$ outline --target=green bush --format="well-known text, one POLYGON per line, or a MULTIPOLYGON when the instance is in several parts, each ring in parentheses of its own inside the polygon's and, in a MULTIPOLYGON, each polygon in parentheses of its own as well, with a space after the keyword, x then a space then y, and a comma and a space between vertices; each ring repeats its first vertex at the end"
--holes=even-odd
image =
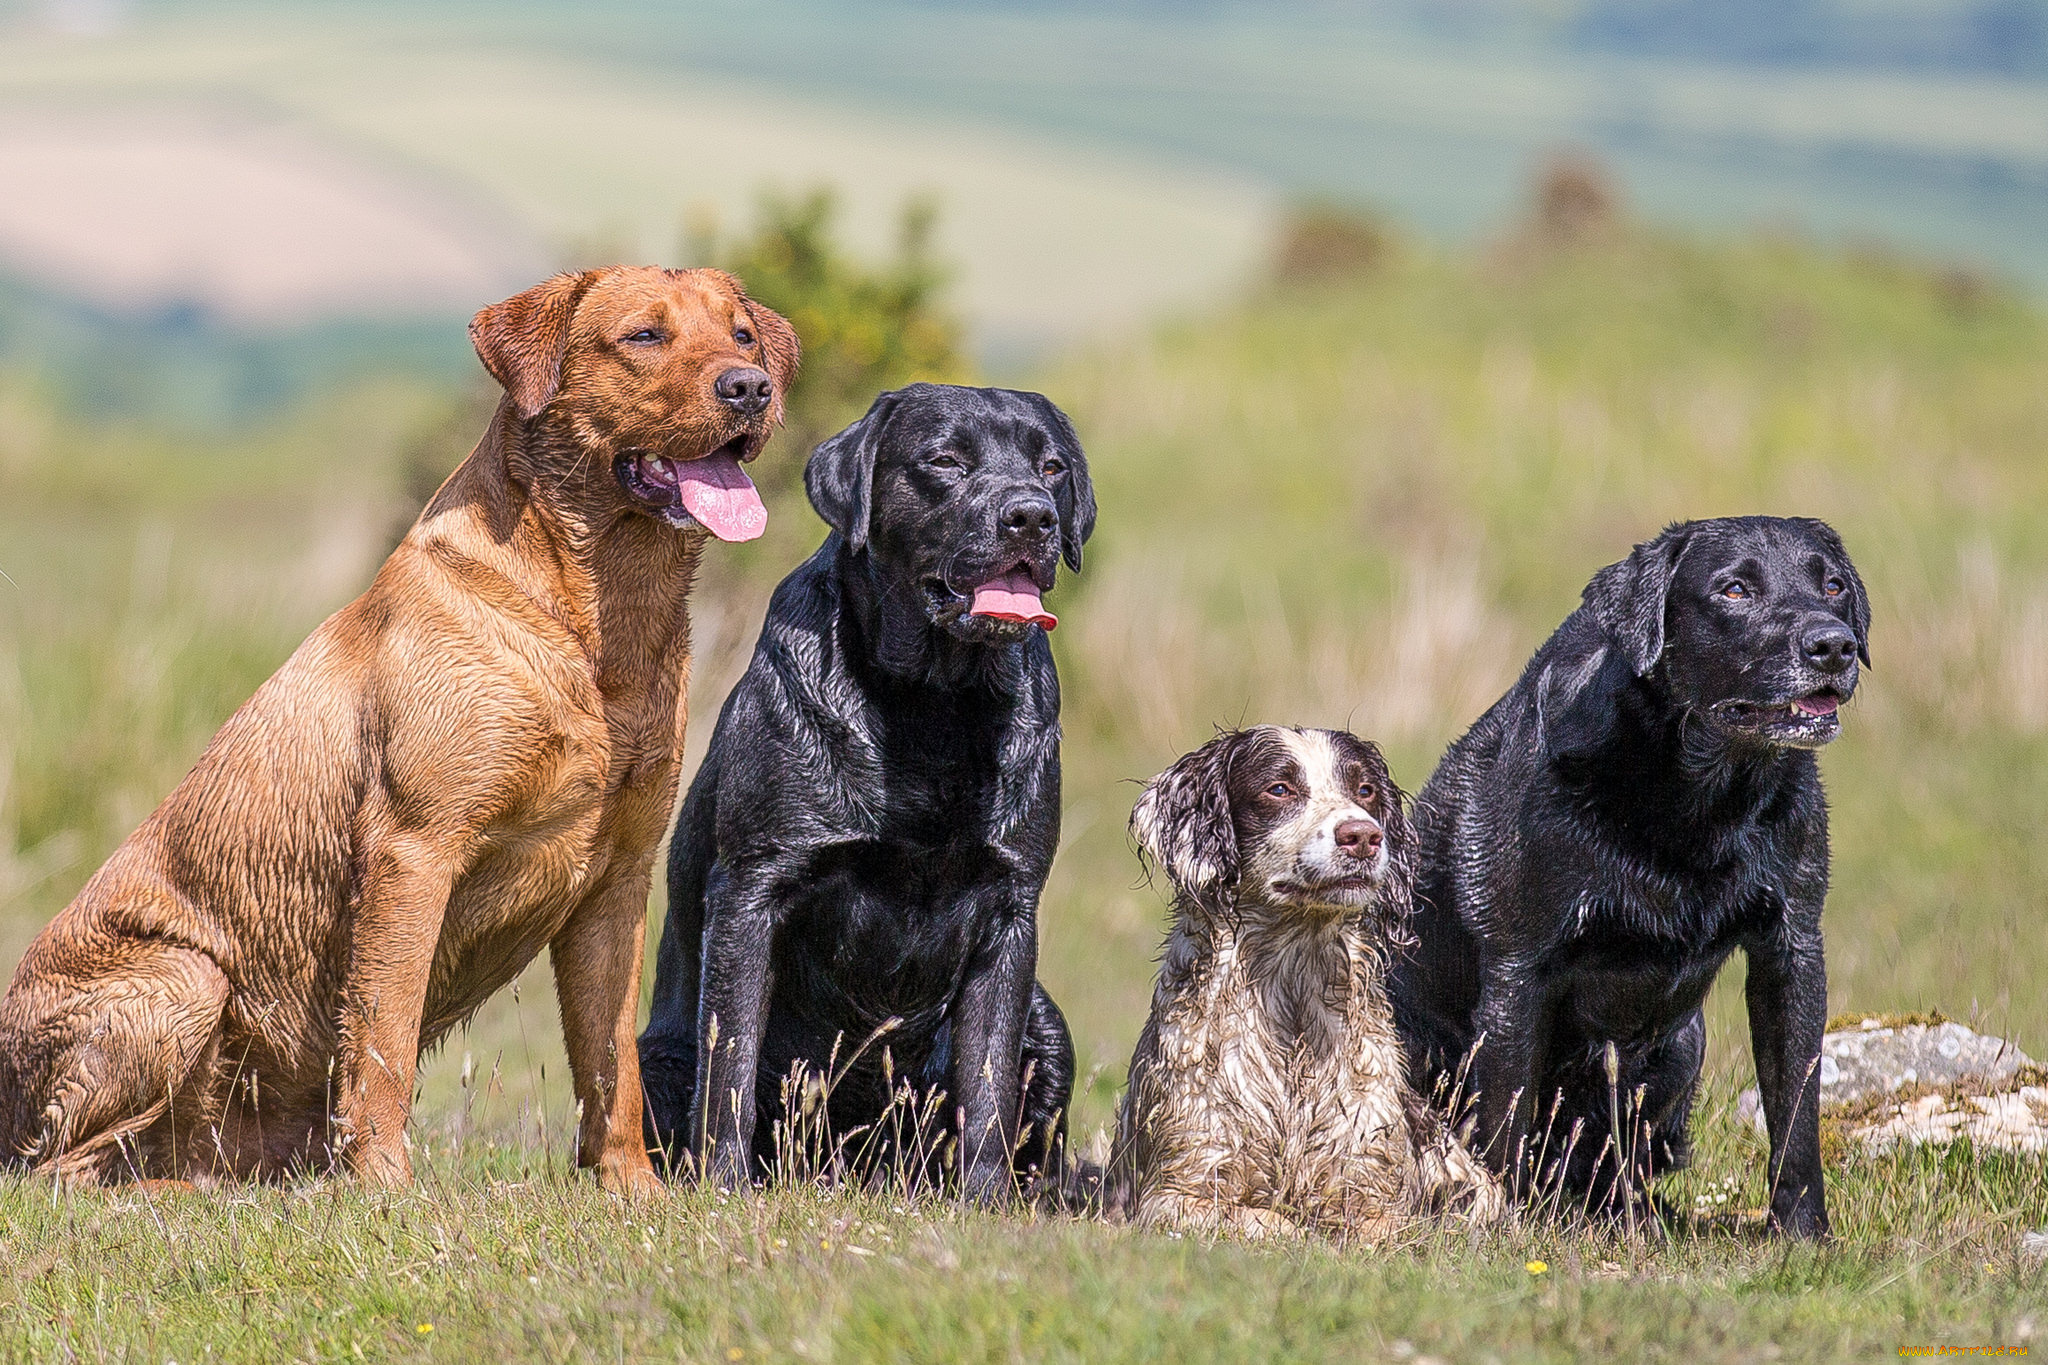
MULTIPOLYGON (((724 268, 741 278, 752 296, 790 319, 803 345, 802 370, 787 399, 785 446, 804 452, 863 413, 878 392, 918 380, 961 381, 972 371, 963 349, 963 325, 944 300, 948 273, 931 252, 937 209, 930 200, 914 199, 903 205, 895 257, 878 267, 854 259, 834 238, 836 203, 831 191, 820 188, 793 198, 772 194, 763 198, 758 225, 745 238, 721 244, 714 229, 700 228, 687 233, 683 259, 724 268)), ((794 472, 801 461, 780 463, 770 468, 794 472)))

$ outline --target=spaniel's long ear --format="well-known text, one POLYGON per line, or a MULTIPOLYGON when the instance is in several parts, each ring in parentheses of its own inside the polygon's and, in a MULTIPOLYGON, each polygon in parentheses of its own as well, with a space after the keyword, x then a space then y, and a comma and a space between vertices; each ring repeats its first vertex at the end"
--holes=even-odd
POLYGON ((1850 590, 1850 624, 1856 639, 1859 661, 1866 668, 1871 666, 1868 640, 1871 623, 1871 611, 1868 596, 1863 583, 1848 554, 1839 534, 1826 522, 1810 518, 1794 518, 1798 523, 1810 530, 1821 543, 1845 579, 1850 590))
POLYGON ((1412 919, 1419 852, 1419 836, 1410 817, 1408 796, 1390 776, 1385 778, 1386 814, 1382 821, 1388 855, 1388 871, 1381 898, 1396 943, 1403 945, 1413 942, 1412 933, 1408 927, 1412 919))
POLYGON ((1676 568, 1690 534, 1690 523, 1671 526, 1654 539, 1636 546, 1627 559, 1599 570, 1583 592, 1584 605, 1616 641, 1638 677, 1649 674, 1664 651, 1666 606, 1676 568))
POLYGON ((1407 796, 1396 782, 1380 746, 1347 730, 1333 732, 1340 758, 1360 761, 1366 778, 1376 789, 1376 794, 1362 803, 1379 823, 1384 836, 1386 871, 1379 885, 1376 900, 1379 917, 1396 942, 1405 942, 1411 913, 1419 837, 1407 811, 1407 796))
POLYGON ((805 467, 806 494, 821 518, 845 537, 849 548, 858 553, 865 548, 868 535, 874 471, 881 435, 902 391, 889 391, 878 396, 867 413, 858 421, 817 446, 805 467))
MULTIPOLYGON (((1419 851, 1419 838, 1408 812, 1409 798, 1387 770, 1382 756, 1379 760, 1386 797, 1386 812, 1382 824, 1393 874, 1401 881, 1401 899, 1405 902, 1412 889, 1415 861, 1419 851)), ((1372 745, 1375 756, 1379 756, 1378 745, 1372 745)))
POLYGON ((1149 783, 1134 808, 1129 826, 1143 853, 1166 872, 1176 888, 1200 901, 1235 884, 1240 869, 1227 785, 1230 764, 1244 743, 1244 731, 1224 731, 1200 748, 1183 757, 1149 783))
POLYGON ((561 273, 523 292, 479 311, 470 323, 470 338, 483 365, 504 389, 522 420, 538 416, 559 389, 574 310, 598 272, 561 273))
POLYGON ((735 296, 749 318, 760 341, 766 369, 772 381, 772 397, 768 417, 770 427, 779 426, 784 419, 786 395, 796 379, 800 367, 801 347, 798 335, 787 319, 767 306, 751 298, 741 280, 725 271, 707 268, 703 272, 714 277, 735 296))

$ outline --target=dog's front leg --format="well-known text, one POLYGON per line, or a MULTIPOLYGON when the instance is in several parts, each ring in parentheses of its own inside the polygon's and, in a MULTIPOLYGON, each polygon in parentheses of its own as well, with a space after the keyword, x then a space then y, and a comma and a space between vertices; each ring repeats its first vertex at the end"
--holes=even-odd
POLYGON ((456 868, 446 850, 424 836, 397 833, 373 841, 364 861, 362 893, 352 921, 349 965, 342 995, 335 1118, 346 1166, 367 1186, 399 1187, 411 1182, 412 1172, 405 1139, 419 1051, 419 1036, 432 966, 456 868))
POLYGON ((1775 1229, 1798 1237, 1825 1238, 1830 1230, 1825 1204, 1818 1121, 1820 1092, 1819 1069, 1826 1012, 1825 959, 1818 929, 1787 924, 1774 934, 1747 946, 1748 972, 1745 991, 1761 1102, 1769 1135, 1770 1221, 1775 1229))
POLYGON ((581 1110, 578 1164, 596 1169, 603 1188, 634 1197, 665 1193, 666 1187, 653 1170, 643 1138, 643 1098, 635 1039, 650 872, 644 867, 616 877, 586 899, 549 944, 572 1080, 581 1110))
POLYGON ((770 890, 775 870, 758 866, 735 868, 721 860, 713 865, 706 882, 698 1024, 698 1074, 690 1124, 691 1148, 699 1170, 708 1173, 723 1189, 736 1189, 747 1181, 756 1120, 757 1073, 770 986, 770 966, 775 924, 770 890))
POLYGON ((1013 914, 972 967, 956 1000, 951 1023, 955 1043, 952 1081, 959 1124, 961 1190, 980 1204, 1008 1200, 1016 1189, 1013 1166, 1020 1101, 1020 1061, 1023 1032, 1036 965, 1036 921, 1029 914, 1013 914))
POLYGON ((1541 1002, 1526 973, 1509 965, 1499 965, 1488 973, 1475 1019, 1477 1043, 1467 1075, 1466 1089, 1475 1094, 1473 1144, 1493 1170, 1500 1174, 1518 1199, 1527 1193, 1536 1152, 1529 1150, 1539 1106, 1539 1082, 1543 1064, 1538 1042, 1541 1026, 1541 1002))

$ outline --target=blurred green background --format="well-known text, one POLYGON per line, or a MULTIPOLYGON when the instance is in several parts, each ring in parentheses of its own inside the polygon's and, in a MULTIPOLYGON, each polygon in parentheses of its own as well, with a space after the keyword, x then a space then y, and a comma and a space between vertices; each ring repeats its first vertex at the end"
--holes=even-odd
MULTIPOLYGON (((1104 514, 1084 572, 1054 594, 1066 710, 1066 839, 1046 898, 1041 972, 1073 1023, 1088 1088, 1076 1107, 1083 1132, 1104 1120, 1144 1012, 1163 913, 1123 834, 1136 783, 1225 723, 1343 724, 1382 740, 1410 790, 1570 608, 1589 573, 1674 518, 1748 512, 1821 515, 1841 528, 1875 599, 1874 670, 1825 760, 1837 852, 1828 941, 1835 1008, 1945 1009, 2048 1051, 2048 546, 2048 320, 2048 0, 1801 0, 1786 5, 1432 0, 1378 6, 1058 3, 280 6, 68 0, 0 8, 0 834, 0 970, 183 774, 213 731, 324 615, 358 593, 432 487, 475 442, 492 399, 462 335, 468 313, 560 266, 623 259, 726 264, 796 320, 808 346, 805 386, 761 466, 773 517, 762 542, 716 547, 694 607, 693 765, 775 582, 823 535, 794 478, 806 447, 908 377, 970 378, 1042 388, 1072 414, 1090 452, 1104 514)), ((424 1071, 425 1123, 560 1130, 569 1099, 543 963, 424 1071)), ((1736 967, 1714 997, 1714 1065, 1730 1083, 1749 1074, 1736 967)))

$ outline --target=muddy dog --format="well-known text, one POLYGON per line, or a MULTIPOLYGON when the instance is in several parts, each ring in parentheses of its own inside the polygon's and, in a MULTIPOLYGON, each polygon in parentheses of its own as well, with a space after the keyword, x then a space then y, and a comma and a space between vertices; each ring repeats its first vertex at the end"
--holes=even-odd
POLYGON ((958 1141, 956 1168, 965 1193, 982 1200, 1007 1198, 1018 1175, 1057 1165, 1072 1077, 1072 1046, 1061 1014, 1035 978, 1038 899, 1059 840, 1059 693, 1041 595, 1053 587, 1059 559, 1077 571, 1097 513, 1084 456, 1069 421, 1039 394, 920 384, 880 396, 862 420, 817 448, 805 473, 810 500, 832 530, 819 550, 776 589, 751 666, 727 702, 675 830, 651 1021, 640 1042, 653 1142, 727 1186, 772 1174, 779 1144, 796 1140, 783 1096, 793 1068, 834 1081, 822 1112, 832 1139, 807 1157, 870 1154, 907 1111, 891 1102, 943 1091, 942 1122, 913 1140, 958 1141))
POLYGON ((1688 1122, 1706 1045, 1701 1002, 1723 964, 1738 946, 1746 953, 1749 1026, 1770 1144, 1770 1224, 1788 1234, 1823 1237, 1827 1231, 1818 1128, 1818 1066, 1827 997, 1820 925, 1829 872, 1827 812, 1815 751, 1833 739, 1868 656, 1870 604, 1838 535, 1818 520, 1744 517, 1677 524, 1594 576, 1578 608, 1532 659, 1518 683, 1451 748, 1418 800, 1417 948, 1396 962, 1394 998, 1419 1087, 1436 1094, 1462 1087, 1474 1102, 1472 1139, 1524 1192, 1562 1189, 1591 1207, 1635 1215, 1651 1180, 1688 1160, 1688 1122))
POLYGON ((706 533, 735 540, 760 534, 765 512, 741 466, 768 440, 799 353, 792 329, 721 272, 615 268, 559 276, 476 315, 471 339, 505 394, 481 442, 439 491, 364 594, 325 622, 222 728, 185 779, 30 946, 0 1007, 0 1153, 66 1179, 269 1177, 339 1165, 372 1186, 410 1180, 406 1135, 417 1057, 548 947, 581 1118, 578 1159, 614 1191, 661 1190, 640 1135, 642 1101, 633 1038, 650 870, 676 785, 688 643, 685 603, 706 533))
POLYGON ((1506 1208, 1502 1189, 1409 1085, 1383 982, 1391 951, 1406 938, 1415 839, 1377 747, 1346 732, 1263 727, 1221 734, 1149 783, 1131 818, 1141 849, 1173 881, 1174 911, 1149 1019, 1135 1049, 1119 1130, 1111 1199, 1139 1224, 1263 1234, 1309 1230, 1377 1243, 1430 1212, 1490 1223, 1506 1208))

